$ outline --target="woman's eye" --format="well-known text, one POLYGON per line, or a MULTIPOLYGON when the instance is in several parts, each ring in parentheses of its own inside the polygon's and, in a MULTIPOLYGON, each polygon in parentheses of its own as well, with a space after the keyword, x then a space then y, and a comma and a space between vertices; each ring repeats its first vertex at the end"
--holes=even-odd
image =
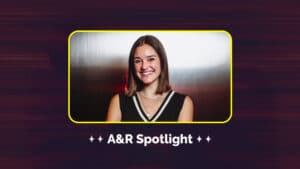
POLYGON ((141 60, 134 60, 135 65, 136 64, 141 63, 141 60))
POLYGON ((148 61, 154 61, 156 59, 154 58, 149 58, 148 61))

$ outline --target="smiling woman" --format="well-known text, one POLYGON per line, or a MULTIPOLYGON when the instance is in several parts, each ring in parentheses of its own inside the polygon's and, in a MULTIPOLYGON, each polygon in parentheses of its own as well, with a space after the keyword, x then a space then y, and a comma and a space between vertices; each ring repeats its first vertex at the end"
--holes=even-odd
POLYGON ((108 110, 107 121, 143 121, 147 122, 154 121, 181 121, 186 122, 193 121, 194 108, 193 103, 190 97, 176 92, 172 89, 169 83, 168 63, 165 50, 161 42, 156 37, 149 35, 140 37, 136 40, 131 49, 129 59, 128 78, 125 93, 116 94, 116 95, 112 97, 108 110))

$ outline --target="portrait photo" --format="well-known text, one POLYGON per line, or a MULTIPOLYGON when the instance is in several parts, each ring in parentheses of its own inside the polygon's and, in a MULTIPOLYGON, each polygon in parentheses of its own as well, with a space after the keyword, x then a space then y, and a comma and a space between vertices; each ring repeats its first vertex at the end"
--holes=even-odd
POLYGON ((78 30, 71 33, 68 40, 68 118, 75 123, 142 123, 146 122, 167 123, 227 123, 232 117, 232 46, 232 38, 229 32, 222 30, 78 30))

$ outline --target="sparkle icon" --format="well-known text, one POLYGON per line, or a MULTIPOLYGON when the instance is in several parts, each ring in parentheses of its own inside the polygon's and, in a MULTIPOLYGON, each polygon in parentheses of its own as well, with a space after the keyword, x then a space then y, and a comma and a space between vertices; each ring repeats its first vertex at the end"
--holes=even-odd
POLYGON ((94 141, 94 137, 92 136, 90 136, 89 139, 91 143, 94 141))
POLYGON ((206 139, 207 142, 209 143, 211 140, 210 136, 207 136, 206 139))
POLYGON ((103 139, 100 135, 98 138, 99 143, 100 142, 101 143, 103 139))
POLYGON ((199 136, 198 135, 197 140, 200 144, 200 141, 203 139, 199 136))

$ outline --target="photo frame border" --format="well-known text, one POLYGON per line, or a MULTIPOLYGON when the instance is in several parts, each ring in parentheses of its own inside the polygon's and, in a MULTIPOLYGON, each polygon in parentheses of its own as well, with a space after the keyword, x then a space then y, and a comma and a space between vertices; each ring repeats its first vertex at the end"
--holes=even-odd
POLYGON ((76 124, 225 124, 229 122, 232 118, 233 116, 233 54, 232 50, 233 46, 232 38, 231 34, 228 31, 224 30, 75 30, 69 34, 68 39, 68 70, 67 68, 68 74, 68 97, 67 95, 68 101, 68 108, 67 113, 68 111, 68 117, 70 121, 76 124), (70 85, 71 65, 70 51, 71 45, 71 39, 74 34, 79 33, 91 33, 94 32, 105 32, 109 33, 116 32, 120 33, 121 32, 148 32, 146 33, 153 32, 222 32, 226 34, 229 38, 230 56, 230 71, 229 69, 230 77, 230 103, 229 116, 226 120, 222 121, 201 121, 183 122, 169 121, 171 122, 166 121, 164 122, 139 122, 135 121, 117 122, 95 121, 77 121, 72 118, 70 108, 71 110, 70 104, 71 106, 70 97, 70 89, 71 83, 70 85))

